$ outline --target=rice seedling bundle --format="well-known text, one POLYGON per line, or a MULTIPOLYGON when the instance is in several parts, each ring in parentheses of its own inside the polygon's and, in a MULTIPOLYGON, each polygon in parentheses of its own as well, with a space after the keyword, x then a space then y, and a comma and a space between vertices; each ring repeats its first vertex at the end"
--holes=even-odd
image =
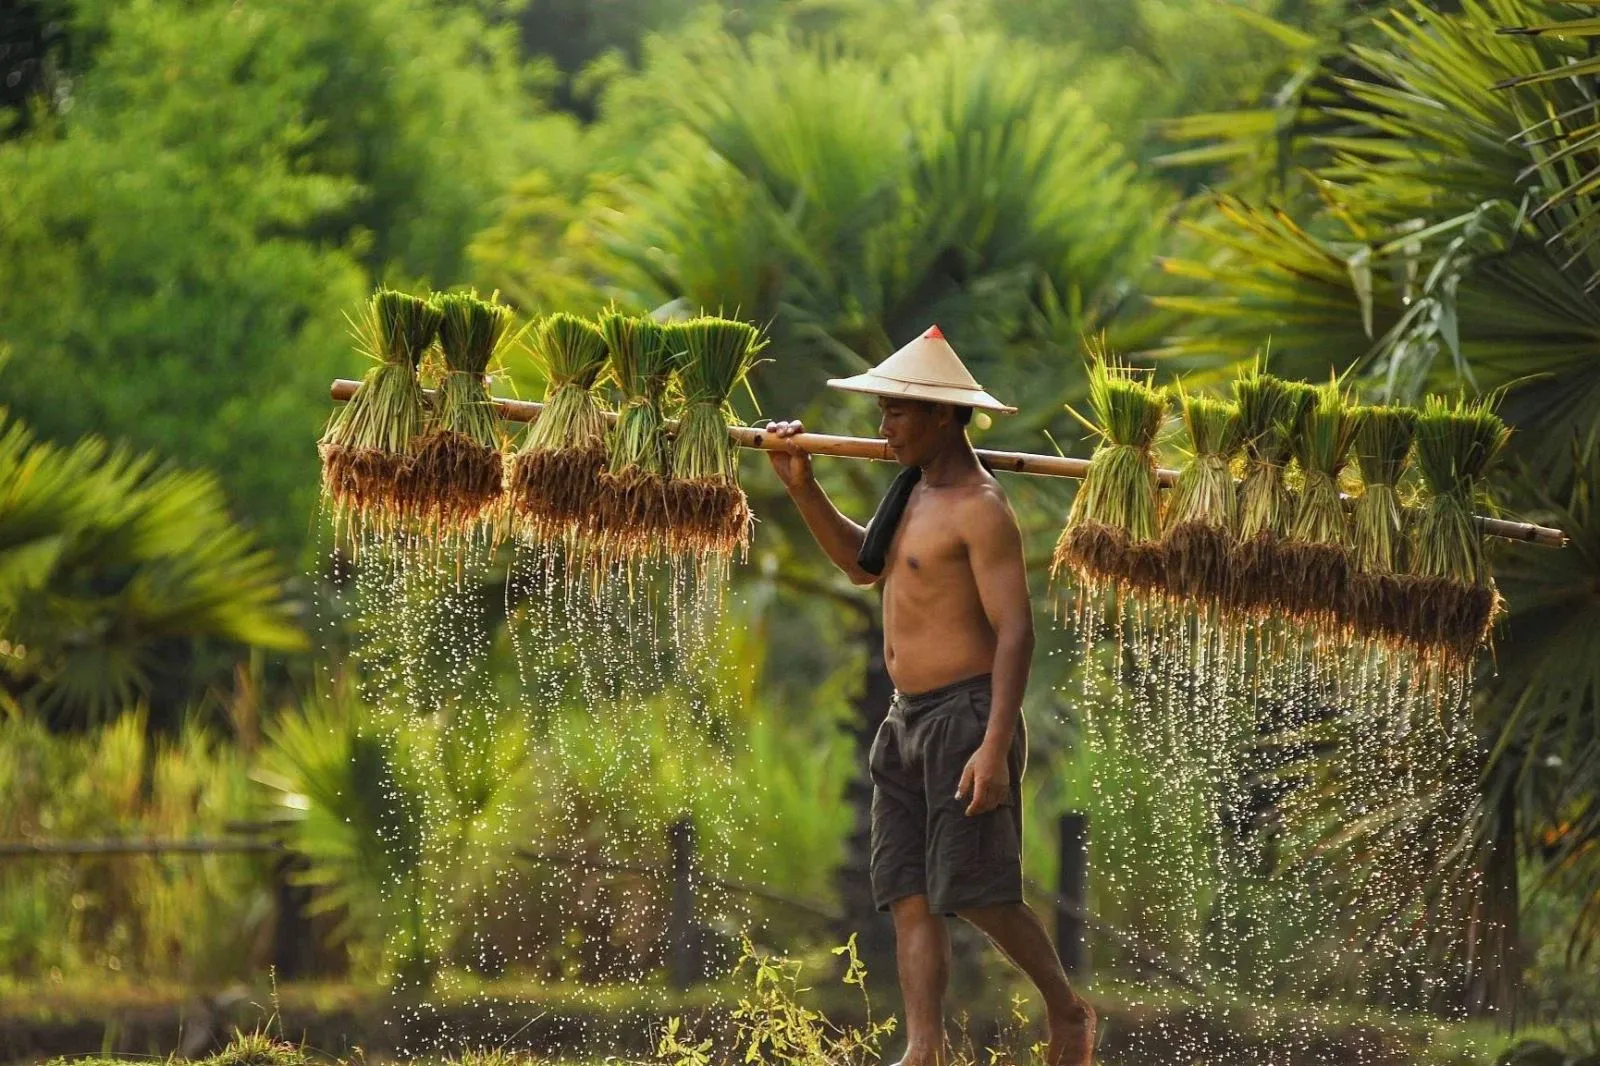
POLYGON ((590 531, 600 541, 604 554, 655 555, 666 547, 662 538, 672 527, 666 479, 670 476, 671 451, 663 408, 675 361, 675 352, 667 328, 649 319, 610 312, 599 319, 607 346, 613 375, 622 395, 622 404, 610 436, 607 468, 600 475, 600 492, 590 531))
POLYGON ((436 337, 442 315, 424 299, 393 290, 379 289, 351 325, 359 350, 376 362, 349 403, 334 413, 319 443, 324 491, 333 503, 336 525, 347 524, 358 542, 365 531, 388 532, 412 513, 415 499, 413 445, 425 422, 425 400, 418 378, 419 362, 436 337))
POLYGON ((1167 394, 1144 381, 1138 372, 1096 350, 1089 361, 1089 399, 1094 421, 1073 413, 1101 438, 1075 497, 1052 560, 1052 578, 1071 570, 1086 590, 1105 588, 1158 592, 1162 590, 1162 555, 1159 543, 1157 471, 1152 447, 1168 408, 1167 394))
POLYGON ((418 494, 417 508, 442 530, 462 530, 478 523, 501 498, 503 486, 502 440, 496 408, 486 384, 486 374, 508 338, 513 313, 509 307, 467 293, 443 293, 434 301, 441 315, 438 336, 443 362, 439 383, 425 433, 417 442, 414 487, 418 494))
POLYGON ((1459 660, 1468 658, 1486 641, 1500 600, 1488 568, 1483 538, 1474 515, 1486 469, 1510 437, 1510 430, 1493 411, 1493 398, 1451 401, 1429 396, 1416 422, 1416 464, 1426 492, 1416 512, 1411 543, 1409 636, 1421 646, 1443 652, 1459 660))
POLYGON ((1355 421, 1347 397, 1336 381, 1317 388, 1290 437, 1291 451, 1301 471, 1302 482, 1289 535, 1279 550, 1280 571, 1296 617, 1322 625, 1348 625, 1351 567, 1350 534, 1339 485, 1355 437, 1355 421))
POLYGON ((1238 504, 1231 463, 1241 444, 1238 408, 1232 403, 1179 391, 1179 408, 1192 450, 1188 463, 1180 470, 1167 503, 1162 540, 1163 567, 1167 592, 1173 597, 1210 603, 1223 600, 1230 589, 1238 504))
POLYGON ((1288 609, 1280 563, 1280 541, 1288 535, 1294 522, 1295 499, 1288 487, 1286 473, 1291 454, 1291 436, 1314 397, 1314 390, 1303 384, 1283 381, 1254 367, 1233 383, 1239 415, 1239 429, 1246 460, 1243 476, 1237 487, 1239 502, 1239 539, 1233 564, 1232 606, 1247 613, 1288 609))
POLYGON ((1416 428, 1417 411, 1405 407, 1364 405, 1355 408, 1355 454, 1364 487, 1352 513, 1352 555, 1355 566, 1352 582, 1352 618, 1361 633, 1397 636, 1403 633, 1404 591, 1398 576, 1406 571, 1406 514, 1398 487, 1406 470, 1416 428))
POLYGON ((764 345, 755 326, 709 315, 670 327, 669 346, 679 351, 677 380, 683 404, 674 441, 671 463, 672 536, 677 550, 729 556, 748 547, 752 519, 747 499, 737 480, 737 457, 727 431, 734 420, 730 400, 732 393, 746 378, 764 345))
POLYGON ((546 378, 545 405, 540 417, 531 424, 512 463, 509 495, 524 532, 535 540, 550 541, 576 536, 595 512, 600 498, 600 476, 607 464, 607 412, 595 389, 606 366, 608 351, 605 337, 596 324, 572 314, 558 313, 547 317, 531 335, 527 350, 546 378))

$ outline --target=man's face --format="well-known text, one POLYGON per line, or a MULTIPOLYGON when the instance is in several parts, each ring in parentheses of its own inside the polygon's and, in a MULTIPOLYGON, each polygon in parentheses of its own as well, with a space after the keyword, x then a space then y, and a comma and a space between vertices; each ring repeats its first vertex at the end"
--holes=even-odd
POLYGON ((947 405, 915 400, 879 397, 880 416, 879 435, 887 441, 892 454, 902 466, 921 466, 933 457, 943 444, 953 422, 953 409, 947 405))

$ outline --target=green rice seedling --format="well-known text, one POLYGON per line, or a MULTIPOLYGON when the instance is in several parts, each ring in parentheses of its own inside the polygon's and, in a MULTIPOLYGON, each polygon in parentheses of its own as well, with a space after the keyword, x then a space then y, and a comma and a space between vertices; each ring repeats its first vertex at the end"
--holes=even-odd
POLYGON ((487 374, 510 340, 513 311, 499 302, 482 300, 474 293, 442 293, 434 301, 441 315, 438 340, 443 363, 437 392, 424 435, 417 442, 414 487, 419 495, 417 506, 440 531, 464 531, 477 525, 499 501, 503 490, 502 436, 498 414, 487 386, 487 374))
POLYGON ((622 405, 610 435, 608 463, 600 478, 601 490, 592 530, 605 555, 654 556, 665 548, 663 537, 671 528, 672 516, 666 487, 671 468, 671 447, 667 437, 664 405, 676 357, 673 338, 666 327, 649 319, 612 312, 602 316, 599 324, 607 345, 612 373, 622 394, 622 405))
POLYGON ((755 326, 709 315, 670 327, 671 346, 679 351, 677 381, 683 404, 672 452, 673 539, 682 551, 728 557, 748 547, 752 519, 747 499, 738 482, 736 452, 727 432, 734 419, 729 397, 744 382, 764 344, 755 326))
POLYGON ((1416 422, 1416 464, 1426 492, 1415 514, 1410 549, 1408 635, 1423 648, 1457 661, 1467 660, 1486 641, 1500 602, 1488 565, 1482 536, 1474 512, 1482 497, 1481 483, 1487 468, 1509 439, 1510 430, 1494 411, 1495 397, 1452 401, 1430 396, 1416 422))
POLYGON ((388 533, 413 514, 414 442, 424 427, 425 399, 417 375, 421 360, 437 333, 442 315, 424 299, 393 290, 379 289, 351 323, 358 350, 375 362, 352 400, 334 413, 319 443, 325 495, 332 501, 336 525, 347 529, 358 543, 367 532, 388 533))
POLYGON ((1168 496, 1162 539, 1163 567, 1168 594, 1178 599, 1220 602, 1231 587, 1232 559, 1237 526, 1238 504, 1231 463, 1240 446, 1240 424, 1236 404, 1188 393, 1179 388, 1178 405, 1189 440, 1190 455, 1168 496))
POLYGON ((1356 428, 1354 449, 1364 488, 1355 504, 1351 520, 1354 570, 1352 577, 1352 615, 1359 632, 1389 639, 1402 633, 1403 594, 1398 577, 1406 568, 1406 516, 1398 486, 1407 468, 1418 416, 1416 410, 1407 407, 1362 405, 1353 411, 1356 428))
POLYGON ((605 336, 594 322, 568 313, 557 313, 545 318, 531 334, 526 350, 547 379, 543 412, 530 426, 512 463, 509 494, 524 534, 537 541, 567 540, 577 535, 598 506, 601 473, 607 464, 607 411, 596 389, 606 365, 608 353, 605 336))
POLYGON ((1280 573, 1280 545, 1293 525, 1295 500, 1287 485, 1286 471, 1291 458, 1290 437, 1315 395, 1310 386, 1284 381, 1266 373, 1257 364, 1233 383, 1239 413, 1241 441, 1245 455, 1244 474, 1238 485, 1239 509, 1239 539, 1233 564, 1232 607, 1248 614, 1282 610, 1284 582, 1280 573))
POLYGON ((1091 347, 1089 365, 1089 400, 1094 420, 1072 413, 1101 438, 1077 493, 1053 555, 1051 573, 1054 579, 1069 571, 1076 575, 1085 591, 1107 588, 1155 592, 1162 591, 1162 556, 1158 543, 1158 480, 1152 444, 1169 408, 1166 392, 1147 383, 1138 371, 1121 363, 1098 347, 1091 347))
POLYGON ((1290 438, 1290 449, 1300 469, 1302 482, 1290 534, 1279 550, 1280 574, 1292 613, 1320 627, 1348 625, 1351 564, 1349 527, 1339 487, 1340 478, 1348 462, 1356 428, 1348 396, 1336 380, 1315 389, 1312 402, 1304 410, 1290 438))

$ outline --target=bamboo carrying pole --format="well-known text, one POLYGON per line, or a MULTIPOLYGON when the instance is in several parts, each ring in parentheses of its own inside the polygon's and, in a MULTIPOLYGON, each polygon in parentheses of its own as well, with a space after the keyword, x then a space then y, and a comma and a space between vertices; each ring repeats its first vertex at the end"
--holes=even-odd
MULTIPOLYGON (((894 462, 885 440, 805 432, 783 440, 756 427, 729 427, 730 438, 741 448, 780 452, 796 446, 810 454, 894 462)), ((994 470, 1082 479, 1089 465, 1086 459, 1029 453, 976 449, 976 454, 994 470)), ((1563 548, 1568 540, 1563 530, 1481 516, 1476 519, 1485 535, 1547 547, 1563 548)), ((543 408, 541 403, 495 397, 499 414, 504 420, 527 423, 537 420, 543 408)), ((329 391, 335 402, 348 402, 361 386, 359 382, 348 379, 335 379, 329 391)), ((1163 468, 1157 472, 1161 485, 1170 487, 1178 472, 1163 468)))

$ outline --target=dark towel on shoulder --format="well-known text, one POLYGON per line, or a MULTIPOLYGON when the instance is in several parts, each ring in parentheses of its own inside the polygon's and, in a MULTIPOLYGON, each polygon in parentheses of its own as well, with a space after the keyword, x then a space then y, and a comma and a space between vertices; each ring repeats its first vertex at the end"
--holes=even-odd
POLYGON ((886 565, 886 556, 913 489, 922 476, 921 467, 912 466, 905 469, 896 477, 877 508, 866 529, 864 540, 857 559, 858 566, 872 575, 881 575, 886 565))

